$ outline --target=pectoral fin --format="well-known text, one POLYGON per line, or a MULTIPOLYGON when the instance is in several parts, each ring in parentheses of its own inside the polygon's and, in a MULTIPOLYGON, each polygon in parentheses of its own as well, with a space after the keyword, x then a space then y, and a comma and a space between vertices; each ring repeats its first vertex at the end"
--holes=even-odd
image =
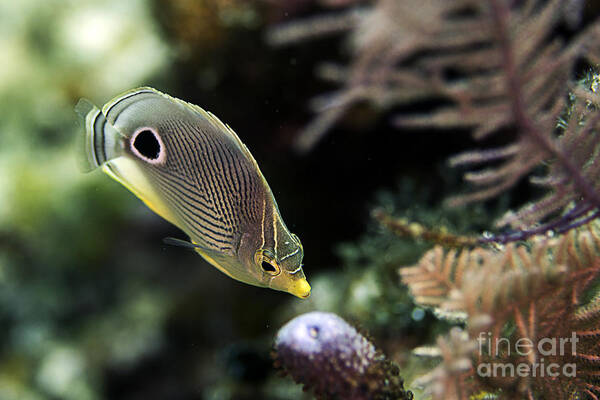
POLYGON ((163 243, 170 245, 192 249, 200 248, 201 246, 198 245, 187 241, 171 237, 167 237, 163 239, 163 243))
POLYGON ((163 242, 166 244, 192 249, 198 253, 208 262, 216 268, 228 276, 235 279, 231 274, 214 259, 207 254, 210 250, 206 249, 202 246, 195 243, 171 237, 163 238, 163 242))

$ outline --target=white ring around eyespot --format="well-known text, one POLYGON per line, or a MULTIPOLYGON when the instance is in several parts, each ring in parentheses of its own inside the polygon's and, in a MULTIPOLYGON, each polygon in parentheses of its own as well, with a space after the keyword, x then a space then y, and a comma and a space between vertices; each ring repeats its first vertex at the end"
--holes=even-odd
POLYGON ((165 148, 164 144, 162 140, 154 128, 148 127, 141 127, 136 130, 132 136, 130 140, 130 149, 136 156, 144 161, 155 165, 164 163, 166 156, 165 148), (158 142, 159 144, 159 156, 155 159, 151 159, 143 155, 135 148, 134 144, 135 140, 139 134, 144 131, 150 131, 158 142))

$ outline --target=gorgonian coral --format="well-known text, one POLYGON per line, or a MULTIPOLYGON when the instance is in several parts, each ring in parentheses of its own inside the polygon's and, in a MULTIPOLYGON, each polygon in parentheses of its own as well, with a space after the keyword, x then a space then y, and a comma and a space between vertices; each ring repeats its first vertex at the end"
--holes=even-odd
POLYGON ((600 112, 589 104, 598 104, 598 94, 594 88, 576 89, 577 98, 566 123, 557 128, 557 122, 567 106, 574 84, 573 79, 583 65, 597 65, 600 33, 600 19, 581 25, 584 2, 555 0, 378 0, 361 6, 333 13, 300 23, 285 24, 273 30, 270 37, 272 43, 279 44, 345 30, 350 31, 351 59, 349 66, 330 65, 320 69, 322 76, 340 84, 341 89, 313 101, 318 116, 298 137, 297 148, 308 151, 329 128, 359 102, 367 102, 385 109, 401 106, 417 106, 425 100, 433 100, 433 106, 420 105, 417 110, 395 116, 394 123, 400 129, 468 129, 476 140, 494 140, 502 145, 465 151, 450 159, 450 165, 469 168, 464 178, 473 186, 472 190, 449 199, 450 204, 459 205, 493 198, 511 189, 524 178, 531 177, 532 183, 547 190, 546 195, 497 221, 497 227, 510 230, 483 241, 510 242, 552 230, 559 233, 572 229, 600 215, 599 163, 593 162, 600 147, 600 137, 596 133, 600 125, 600 112), (572 31, 569 35, 562 28, 565 21, 572 31))
POLYGON ((448 250, 439 245, 427 252, 416 265, 399 269, 403 282, 407 285, 417 304, 432 307, 440 317, 459 318, 466 326, 460 337, 438 338, 438 345, 443 361, 434 374, 420 380, 435 399, 467 399, 481 392, 494 393, 501 399, 565 399, 585 398, 596 399, 600 398, 599 368, 600 356, 598 343, 600 314, 599 298, 597 294, 590 301, 589 294, 597 291, 597 283, 600 276, 600 226, 596 223, 592 223, 553 238, 539 237, 518 245, 514 243, 495 249, 479 247, 472 249, 448 250), (463 352, 451 352, 447 348, 457 349, 459 342, 464 344, 463 352), (520 346, 524 343, 532 343, 525 351, 520 346), (456 365, 466 366, 456 370, 456 365), (499 367, 506 368, 497 373, 499 367))

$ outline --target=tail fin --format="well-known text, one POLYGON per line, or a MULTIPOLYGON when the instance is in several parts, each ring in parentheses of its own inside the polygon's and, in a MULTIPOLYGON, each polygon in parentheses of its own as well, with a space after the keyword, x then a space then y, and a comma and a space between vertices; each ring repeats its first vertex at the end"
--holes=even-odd
POLYGON ((97 168, 106 162, 114 158, 119 157, 122 153, 122 145, 121 136, 118 132, 106 119, 100 110, 88 100, 81 98, 75 107, 75 112, 79 115, 82 120, 84 130, 83 135, 80 135, 77 147, 80 167, 83 172, 89 172, 97 168))

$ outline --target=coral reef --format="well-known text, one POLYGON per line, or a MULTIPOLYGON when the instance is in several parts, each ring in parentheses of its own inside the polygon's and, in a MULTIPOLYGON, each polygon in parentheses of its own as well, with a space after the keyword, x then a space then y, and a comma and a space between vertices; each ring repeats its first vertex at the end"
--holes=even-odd
POLYGON ((412 393, 403 389, 403 382, 398 370, 382 353, 378 352, 373 344, 345 321, 333 313, 313 312, 297 317, 282 327, 278 333, 275 342, 275 354, 276 364, 280 366, 298 382, 303 383, 306 389, 311 389, 319 399, 374 400, 412 399, 412 393))
POLYGON ((599 135, 600 2, 588 0, 159 0, 79 2, 25 0, 0 4, 0 49, 5 56, 0 73, 0 333, 0 399, 9 400, 183 399, 270 400, 325 398, 410 398, 457 399, 600 399, 600 327, 598 198, 600 192, 599 135), (98 101, 140 84, 156 86, 218 113, 243 135, 273 186, 288 221, 306 245, 306 266, 313 277, 313 296, 304 303, 224 279, 190 253, 162 245, 162 238, 180 234, 146 210, 119 185, 98 175, 81 176, 75 167, 70 144, 77 130, 73 105, 82 96, 98 101), (297 324, 306 334, 297 339, 291 329, 279 336, 277 365, 308 388, 277 376, 268 354, 278 327, 295 316, 314 310, 331 311, 352 324, 330 315, 297 324), (487 365, 516 370, 512 376, 491 376, 487 365), (548 354, 553 341, 566 343, 564 354, 548 354), (317 349, 334 349, 341 343, 348 345, 328 359, 317 349), (560 376, 538 376, 542 363, 546 372, 560 371, 560 376), (309 353, 291 352, 295 340, 309 353), (325 320, 337 327, 328 337, 325 320), (349 353, 348 364, 335 358, 349 353), (364 326, 374 340, 359 333, 364 326), (308 325, 320 328, 314 338, 308 325))

